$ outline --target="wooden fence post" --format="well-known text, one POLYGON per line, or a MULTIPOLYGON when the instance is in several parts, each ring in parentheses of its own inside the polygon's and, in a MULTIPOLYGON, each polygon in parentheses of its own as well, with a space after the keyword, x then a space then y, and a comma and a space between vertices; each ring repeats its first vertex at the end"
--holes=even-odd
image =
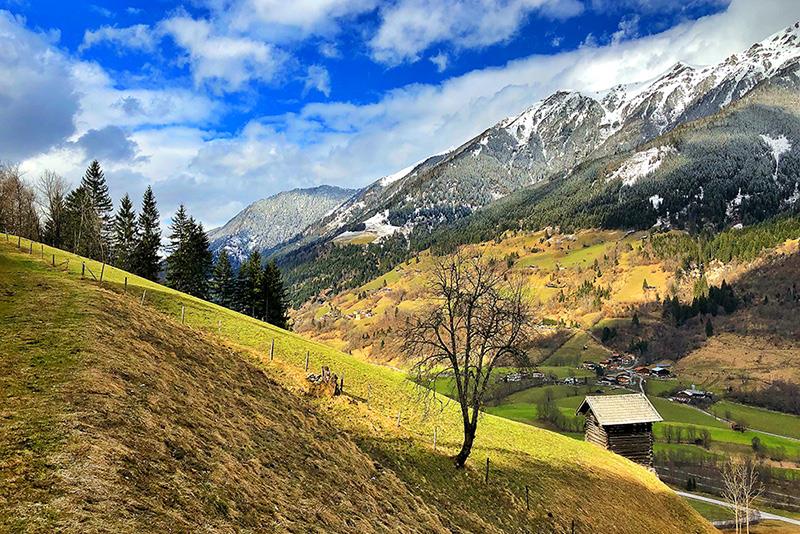
POLYGON ((124 290, 127 294, 128 281, 128 276, 124 277, 124 290))
POLYGON ((488 483, 489 477, 489 465, 490 461, 488 456, 486 460, 485 477, 485 483, 489 484, 488 483))
POLYGON ((218 335, 221 334, 221 321, 222 320, 218 319, 218 335))
POLYGON ((575 534, 575 520, 573 519, 571 523, 571 534, 575 534))
POLYGON ((307 352, 305 362, 305 371, 307 372, 309 368, 309 364, 310 354, 308 350, 307 352))
POLYGON ((82 262, 82 267, 81 278, 83 279, 85 275, 85 271, 86 265, 85 267, 85 262, 82 262))
POLYGON ((183 304, 181 307, 181 323, 184 324, 185 320, 185 307, 183 304))
POLYGON ((52 254, 52 266, 55 267, 55 256, 56 255, 52 254))
POLYGON ((18 249, 22 250, 21 249, 21 236, 18 236, 18 249))
POLYGON ((274 355, 274 350, 275 342, 274 337, 271 341, 271 344, 269 354, 269 361, 273 361, 274 355))
POLYGON ((141 301, 141 305, 143 305, 145 301, 146 289, 144 289, 142 294, 141 301))
POLYGON ((100 279, 99 281, 102 283, 103 279, 105 264, 103 261, 101 268, 100 279))
POLYGON ((29 246, 30 244, 29 250, 29 254, 32 255, 33 246, 33 242, 31 239, 29 246))
POLYGON ((525 487, 525 495, 526 509, 529 510, 530 510, 529 501, 529 487, 527 484, 525 487))

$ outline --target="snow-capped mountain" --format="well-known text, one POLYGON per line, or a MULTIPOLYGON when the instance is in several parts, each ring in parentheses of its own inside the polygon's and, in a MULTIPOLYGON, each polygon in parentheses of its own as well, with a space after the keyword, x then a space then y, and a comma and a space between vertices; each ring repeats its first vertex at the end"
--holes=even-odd
POLYGON ((346 232, 370 232, 368 223, 379 222, 380 231, 371 232, 379 239, 400 231, 407 233, 421 225, 432 227, 468 214, 508 194, 551 177, 566 175, 583 162, 599 157, 627 152, 689 121, 714 114, 743 97, 764 81, 794 75, 800 63, 800 22, 715 65, 697 68, 680 62, 657 78, 642 83, 617 86, 599 93, 558 92, 532 106, 519 115, 505 119, 456 149, 431 157, 412 167, 376 181, 304 232, 305 239, 330 238, 346 232))
POLYGON ((290 239, 307 227, 326 215, 355 193, 355 190, 324 185, 313 188, 291 190, 254 202, 221 227, 210 231, 209 236, 212 251, 217 252, 224 248, 235 263, 239 263, 253 250, 266 251, 290 239))

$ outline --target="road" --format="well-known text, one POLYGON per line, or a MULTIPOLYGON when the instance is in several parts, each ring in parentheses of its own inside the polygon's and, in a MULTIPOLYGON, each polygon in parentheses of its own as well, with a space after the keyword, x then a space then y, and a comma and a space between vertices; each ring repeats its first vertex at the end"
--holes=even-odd
MULTIPOLYGON (((735 508, 730 503, 704 496, 681 491, 676 491, 677 494, 686 498, 697 500, 709 503, 728 508, 735 508)), ((774 520, 784 522, 795 525, 800 526, 800 520, 761 511, 759 511, 762 519, 767 520, 774 520)))

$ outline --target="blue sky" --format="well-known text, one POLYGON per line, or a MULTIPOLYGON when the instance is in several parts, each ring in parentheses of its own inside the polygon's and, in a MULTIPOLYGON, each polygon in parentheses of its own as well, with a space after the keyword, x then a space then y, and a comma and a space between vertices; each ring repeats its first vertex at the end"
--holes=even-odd
POLYGON ((101 159, 115 198, 126 192, 137 197, 152 183, 166 219, 181 201, 208 226, 219 225, 252 201, 286 189, 327 183, 357 188, 434 153, 455 146, 504 117, 518 112, 558 88, 588 91, 651 78, 678 61, 709 65, 762 39, 800 17, 800 2, 789 0, 502 0, 295 0, 291 2, 271 0, 108 1, 84 2, 0 0, 0 67, 9 74, 0 86, 0 125, 0 159, 19 162, 29 179, 50 168, 76 184, 91 157, 101 159))

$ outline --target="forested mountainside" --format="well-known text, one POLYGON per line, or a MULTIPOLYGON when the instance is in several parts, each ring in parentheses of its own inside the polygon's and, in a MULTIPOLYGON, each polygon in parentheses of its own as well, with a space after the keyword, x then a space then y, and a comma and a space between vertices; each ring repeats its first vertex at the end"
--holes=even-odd
POLYGON ((260 252, 272 249, 296 235, 306 227, 326 215, 355 193, 355 190, 324 185, 313 188, 287 191, 252 203, 223 226, 210 231, 209 236, 212 250, 216 253, 224 249, 235 263, 241 263, 251 251, 256 250, 260 252))
POLYGON ((798 208, 800 171, 797 143, 800 138, 800 79, 798 75, 800 32, 796 24, 716 66, 698 70, 681 64, 650 84, 616 88, 595 98, 574 93, 558 93, 513 119, 507 119, 453 152, 429 159, 406 175, 379 182, 352 199, 307 231, 304 244, 282 254, 280 260, 295 288, 294 302, 301 302, 324 289, 354 287, 393 267, 410 253, 432 247, 443 251, 457 244, 493 239, 510 228, 540 228, 556 224, 571 228, 597 227, 639 229, 653 226, 719 230, 727 226, 751 224, 798 208), (311 241, 307 234, 316 232, 320 237, 311 241))
MULTIPOLYGON (((637 353, 641 363, 681 360, 684 374, 701 384, 719 387, 749 388, 779 378, 800 384, 800 331, 795 319, 800 300, 796 279, 800 219, 791 216, 741 229, 730 229, 715 235, 694 237, 683 231, 660 232, 609 230, 581 230, 574 233, 558 227, 541 231, 510 230, 499 239, 468 245, 461 253, 493 259, 509 266, 509 274, 524 280, 539 326, 539 338, 530 348, 533 362, 571 366, 580 364, 581 350, 573 354, 577 360, 556 356, 566 350, 559 347, 577 332, 592 332, 596 339, 586 341, 594 351, 637 353), (735 356, 737 361, 711 367, 703 365, 708 358, 735 356), (756 350, 760 358, 745 357, 756 350), (704 330, 711 320, 711 333, 704 330), (613 335, 602 331, 613 327, 613 335)), ((403 324, 427 306, 428 276, 438 257, 426 251, 404 262, 387 273, 353 289, 309 301, 294 314, 296 330, 342 349, 379 361, 405 365, 402 337, 403 324)))

